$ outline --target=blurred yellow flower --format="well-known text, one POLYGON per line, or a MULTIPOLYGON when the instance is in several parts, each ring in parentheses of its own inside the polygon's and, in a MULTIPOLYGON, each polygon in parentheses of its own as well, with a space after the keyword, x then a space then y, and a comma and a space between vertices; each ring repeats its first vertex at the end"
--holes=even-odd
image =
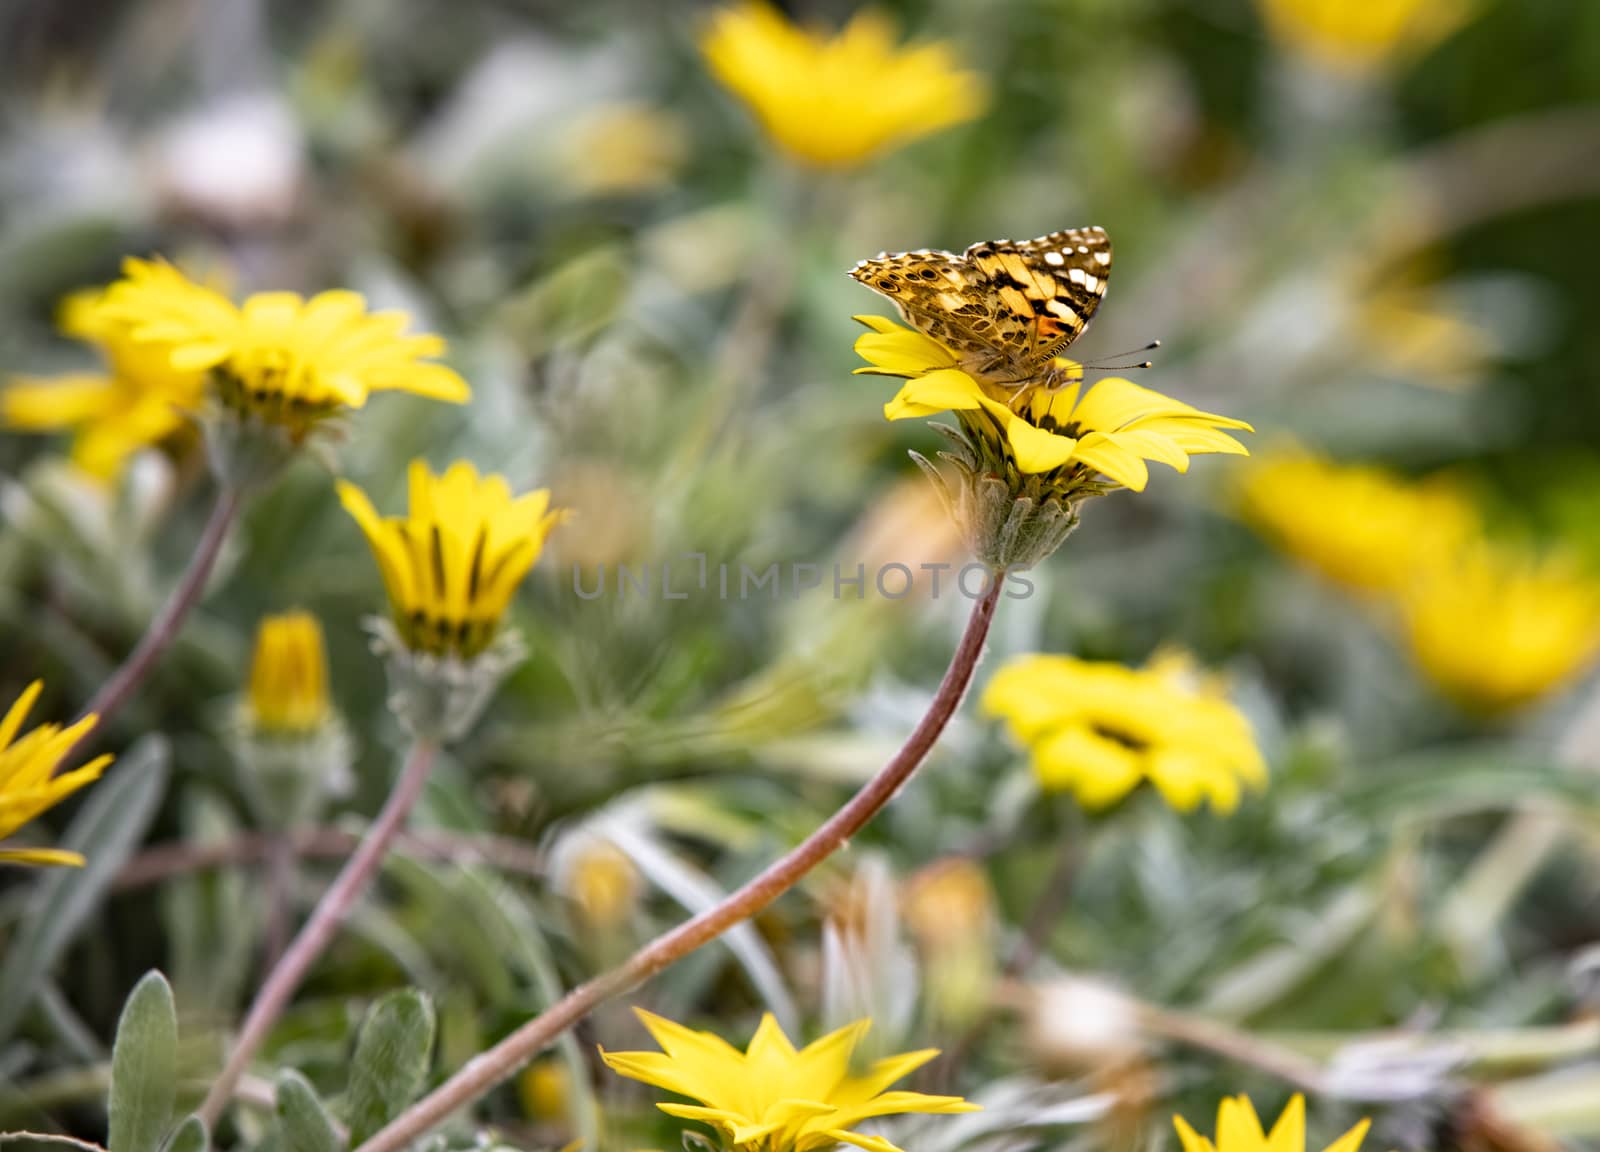
POLYGON ((715 12, 700 44, 715 78, 746 103, 776 144, 801 162, 819 167, 851 167, 927 134, 976 118, 986 104, 986 86, 978 75, 961 69, 950 45, 940 42, 901 47, 893 21, 879 11, 860 10, 836 36, 798 27, 764 0, 750 0, 715 12))
POLYGON ((308 299, 289 292, 256 293, 237 306, 219 291, 193 282, 164 261, 127 260, 123 278, 106 288, 101 307, 107 316, 125 327, 132 339, 164 346, 174 369, 209 373, 216 398, 229 410, 303 435, 319 420, 348 408, 362 408, 371 392, 395 390, 461 404, 471 396, 467 383, 451 369, 433 361, 446 350, 439 335, 407 333, 408 318, 401 312, 368 312, 364 297, 352 291, 326 291, 308 299))
POLYGON ((613 195, 652 191, 672 183, 688 154, 688 133, 681 119, 664 110, 640 103, 614 103, 581 114, 566 128, 561 156, 561 176, 567 188, 579 195, 613 195))
POLYGON ((317 731, 330 715, 324 635, 316 618, 307 612, 298 611, 264 618, 258 627, 248 699, 248 718, 252 729, 261 735, 302 736, 317 731))
POLYGON ((79 768, 56 775, 60 762, 99 719, 91 714, 65 728, 52 724, 41 725, 18 740, 18 733, 27 714, 43 689, 42 681, 35 681, 26 689, 0 721, 0 862, 52 865, 82 866, 84 859, 79 853, 48 849, 4 848, 3 840, 66 797, 99 777, 113 757, 102 755, 79 768))
POLYGON ((1257 0, 1270 29, 1286 47, 1331 68, 1355 71, 1379 65, 1396 57, 1422 53, 1463 25, 1474 12, 1472 0, 1257 0))
POLYGON ((907 381, 884 409, 888 420, 919 418, 954 410, 969 433, 993 445, 1022 475, 1039 475, 1049 487, 1066 492, 1104 490, 1093 478, 1102 474, 1115 485, 1142 491, 1148 482, 1147 459, 1187 472, 1192 455, 1218 453, 1248 455, 1246 448, 1222 429, 1253 431, 1244 421, 1207 413, 1123 378, 1104 378, 1083 393, 1081 369, 1067 360, 1058 361, 1058 370, 1069 383, 1059 388, 1034 388, 1021 395, 984 383, 956 367, 957 356, 934 339, 881 316, 857 316, 871 330, 857 339, 855 349, 869 364, 855 372, 900 377, 907 381))
POLYGON ((860 1020, 796 1051, 770 1013, 765 1016, 744 1054, 710 1032, 697 1032, 639 1009, 635 1011, 664 1052, 603 1052, 606 1065, 623 1075, 702 1102, 698 1105, 659 1103, 657 1108, 673 1117, 707 1122, 722 1135, 730 1148, 755 1152, 820 1152, 842 1142, 874 1152, 900 1152, 893 1144, 878 1136, 865 1136, 849 1130, 868 1118, 899 1113, 960 1113, 979 1109, 961 1098, 886 1089, 937 1055, 934 1049, 896 1055, 870 1064, 858 1076, 851 1071, 852 1054, 870 1027, 870 1019, 860 1020))
POLYGON ((986 870, 970 857, 950 856, 926 866, 910 876, 902 887, 900 905, 903 919, 919 946, 924 968, 924 998, 931 1015, 941 1023, 971 1023, 989 1008, 998 974, 995 897, 986 870))
POLYGON ((1293 447, 1272 452, 1242 469, 1236 496, 1244 517, 1279 547, 1333 582, 1358 592, 1389 593, 1408 584, 1421 568, 1439 563, 1481 532, 1480 516, 1464 491, 1445 480, 1414 482, 1375 466, 1340 464, 1293 447))
POLYGON ((1086 809, 1104 809, 1122 799, 1146 780, 1176 809, 1190 812, 1206 799, 1217 813, 1229 813, 1237 807, 1243 786, 1264 788, 1268 774, 1247 719, 1229 702, 1218 679, 1200 674, 1185 654, 1157 654, 1143 669, 1048 654, 1027 655, 1011 660, 993 675, 981 699, 984 713, 1004 720, 1014 738, 1029 750, 1035 773, 1044 789, 1071 791, 1086 809))
POLYGON ((602 930, 613 929, 624 924, 637 906, 641 887, 640 875, 630 858, 609 841, 596 836, 580 836, 569 852, 562 853, 556 869, 556 883, 559 890, 574 902, 581 917, 590 926, 602 930))
POLYGON ((17 430, 43 432, 72 431, 72 460, 87 474, 99 480, 115 480, 134 452, 167 439, 183 427, 187 416, 198 408, 207 379, 202 371, 172 368, 166 346, 133 340, 127 325, 108 316, 102 306, 103 292, 90 290, 68 296, 61 309, 60 328, 66 334, 95 346, 104 358, 107 370, 54 377, 16 377, 0 395, 0 424, 17 430))
POLYGON ((409 516, 381 518, 365 494, 352 483, 339 482, 340 501, 366 534, 384 579, 396 627, 406 646, 415 651, 471 658, 491 642, 518 583, 539 558, 548 532, 566 518, 566 512, 549 509, 549 491, 542 489, 514 498, 505 478, 493 474, 481 477, 469 461, 456 461, 444 474, 435 475, 418 459, 409 466, 409 516))
MULTIPOLYGON (((1173 1118, 1184 1152, 1305 1152, 1305 1109, 1303 1096, 1297 1094, 1289 1101, 1269 1135, 1264 1133, 1259 1119, 1248 1098, 1242 1095, 1223 1099, 1219 1108, 1215 1141, 1198 1134, 1181 1116, 1173 1118)), ((1369 1121, 1363 1120, 1326 1148, 1325 1152, 1357 1152, 1370 1125, 1369 1121)))
POLYGON ((1422 574, 1401 598, 1401 617, 1416 664, 1440 690, 1466 710, 1494 714, 1522 706, 1571 681, 1600 654, 1600 582, 1563 558, 1534 558, 1503 549, 1480 546, 1463 551, 1450 563, 1422 574))
POLYGON ((950 856, 923 867, 906 880, 901 893, 901 912, 910 930, 925 946, 946 946, 985 937, 992 927, 995 916, 993 891, 985 869, 970 857, 950 856))
POLYGON ((1403 281, 1362 284, 1360 291, 1361 304, 1352 318, 1350 336, 1368 343, 1379 368, 1396 377, 1439 388, 1461 389, 1477 381, 1495 352, 1494 340, 1479 326, 1472 323, 1453 308, 1438 288, 1403 281))
POLYGON ((525 1115, 531 1119, 541 1119, 562 1122, 568 1119, 571 1078, 564 1063, 558 1058, 553 1057, 533 1062, 518 1075, 516 1082, 517 1095, 525 1115))

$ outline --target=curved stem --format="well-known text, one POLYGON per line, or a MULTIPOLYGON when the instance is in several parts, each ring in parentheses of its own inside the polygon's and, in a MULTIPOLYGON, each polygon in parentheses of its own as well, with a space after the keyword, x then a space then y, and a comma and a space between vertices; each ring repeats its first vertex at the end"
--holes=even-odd
POLYGON ((337 877, 256 996, 232 1052, 198 1112, 213 1127, 256 1052, 310 968, 325 949, 378 870, 388 848, 421 793, 437 753, 437 746, 428 741, 416 741, 382 810, 355 853, 337 877))
POLYGON ((797 847, 716 905, 651 941, 618 967, 579 986, 491 1048, 468 1062, 452 1077, 363 1144, 356 1152, 398 1152, 458 1109, 490 1091, 597 1006, 624 993, 768 906, 859 831, 888 803, 926 757, 958 707, 979 662, 1004 580, 1004 573, 995 573, 989 588, 974 607, 959 644, 926 713, 896 755, 840 809, 797 847))
MULTIPOLYGON (((142 683, 155 663, 176 637, 186 616, 200 598, 223 544, 238 514, 241 498, 236 490, 225 486, 220 489, 199 541, 178 584, 135 647, 84 708, 82 715, 94 715, 99 718, 95 728, 100 731, 142 683)), ((80 745, 92 735, 92 730, 79 741, 80 745)))

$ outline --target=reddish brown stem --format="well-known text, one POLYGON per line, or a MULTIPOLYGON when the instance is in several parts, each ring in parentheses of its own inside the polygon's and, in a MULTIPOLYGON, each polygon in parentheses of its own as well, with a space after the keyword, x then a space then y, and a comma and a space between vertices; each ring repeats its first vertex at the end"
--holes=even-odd
POLYGON ((368 832, 256 996, 232 1052, 198 1112, 212 1127, 248 1068, 252 1058, 316 959, 321 955, 378 870, 390 844, 420 796, 438 750, 431 742, 416 742, 380 814, 368 832))
POLYGON ((624 993, 767 907, 852 837, 888 803, 927 756, 958 707, 979 662, 1005 576, 996 572, 985 595, 975 603, 962 638, 927 712, 895 756, 841 808, 800 845, 716 905, 651 941, 618 967, 575 988, 555 1004, 464 1065, 457 1073, 358 1148, 356 1152, 398 1152, 457 1110, 491 1091, 600 1004, 624 993))
MULTIPOLYGON (((96 729, 102 730, 142 683, 155 663, 177 636, 186 617, 200 598, 225 540, 238 514, 241 499, 236 491, 224 486, 219 492, 205 527, 179 583, 129 655, 97 692, 82 712, 99 717, 96 729)), ((69 757, 93 736, 92 732, 84 735, 62 759, 69 757)))

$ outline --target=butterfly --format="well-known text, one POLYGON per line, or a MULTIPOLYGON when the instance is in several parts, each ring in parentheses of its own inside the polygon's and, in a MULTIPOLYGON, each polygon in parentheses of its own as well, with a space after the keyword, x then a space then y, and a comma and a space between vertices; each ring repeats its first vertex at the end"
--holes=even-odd
POLYGON ((849 274, 894 302, 907 322, 956 353, 961 369, 999 384, 1020 388, 1052 377, 1052 359, 1085 332, 1106 292, 1112 257, 1111 240, 1100 226, 1059 231, 1025 242, 1001 240, 973 244, 961 254, 926 249, 863 260, 849 274))

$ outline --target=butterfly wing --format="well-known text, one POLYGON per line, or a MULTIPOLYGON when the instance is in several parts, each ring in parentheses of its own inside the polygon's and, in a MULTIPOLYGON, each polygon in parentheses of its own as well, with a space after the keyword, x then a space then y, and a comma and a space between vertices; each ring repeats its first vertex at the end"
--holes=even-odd
POLYGON ((1025 242, 998 241, 975 244, 963 256, 980 271, 991 295, 999 302, 1000 310, 1009 319, 1005 350, 1010 361, 1036 369, 1083 335, 1105 295, 1112 261, 1112 245, 1103 228, 1091 227, 1059 231, 1025 242))
POLYGON ((906 321, 951 349, 963 364, 984 362, 993 358, 997 342, 994 319, 985 305, 988 293, 979 269, 965 258, 946 251, 925 249, 920 251, 883 255, 859 262, 850 275, 895 303, 906 321))
POLYGON ((959 256, 938 249, 881 256, 859 263, 850 275, 896 303, 907 322, 949 347, 967 370, 1005 381, 1023 383, 1037 376, 1049 359, 1083 333, 1104 295, 1111 262, 1111 242, 1102 228, 1064 230, 1026 242, 995 241, 975 244, 959 256))

